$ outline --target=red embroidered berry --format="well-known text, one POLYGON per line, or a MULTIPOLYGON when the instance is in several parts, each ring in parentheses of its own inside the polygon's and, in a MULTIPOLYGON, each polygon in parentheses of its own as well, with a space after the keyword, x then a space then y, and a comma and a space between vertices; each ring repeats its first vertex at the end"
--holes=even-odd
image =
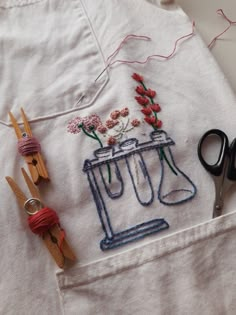
POLYGON ((153 116, 149 117, 150 116, 146 116, 144 119, 148 124, 153 125, 155 124, 156 120, 157 119, 153 116))
POLYGON ((110 129, 112 128, 120 122, 118 120, 114 120, 108 119, 106 122, 106 127, 110 129))
POLYGON ((140 125, 140 121, 137 119, 133 119, 131 123, 133 127, 136 127, 140 125))
POLYGON ((159 120, 155 123, 155 125, 157 128, 161 128, 162 126, 162 122, 163 121, 159 120))
POLYGON ((148 116, 152 114, 152 109, 149 107, 145 107, 147 108, 142 108, 141 111, 144 115, 148 116))
POLYGON ((136 73, 133 73, 132 78, 138 82, 142 82, 143 81, 143 77, 140 75, 136 73))
POLYGON ((153 90, 149 89, 146 91, 145 90, 145 95, 151 98, 154 98, 156 94, 157 93, 153 90))
POLYGON ((114 120, 116 120, 120 115, 120 111, 118 110, 114 110, 116 111, 111 112, 110 117, 114 120))
POLYGON ((101 133, 102 134, 106 133, 107 129, 104 125, 100 125, 97 127, 97 131, 101 133))
POLYGON ((129 115, 129 109, 126 107, 124 108, 120 111, 120 115, 123 117, 125 117, 129 115))
POLYGON ((145 97, 140 96, 136 96, 135 98, 137 102, 141 105, 145 106, 145 105, 149 104, 149 100, 145 97))
POLYGON ((111 136, 110 136, 107 141, 108 145, 115 145, 116 144, 116 140, 115 137, 111 136))
POLYGON ((159 112, 161 109, 161 108, 159 104, 153 104, 150 106, 153 111, 155 112, 159 112))
POLYGON ((141 95, 144 95, 145 94, 145 90, 143 86, 137 86, 136 88, 136 92, 141 95))

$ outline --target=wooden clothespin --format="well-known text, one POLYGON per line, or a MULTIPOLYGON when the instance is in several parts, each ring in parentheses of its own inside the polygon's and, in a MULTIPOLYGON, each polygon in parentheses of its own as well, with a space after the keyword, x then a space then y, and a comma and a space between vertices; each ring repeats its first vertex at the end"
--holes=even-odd
POLYGON ((32 197, 28 199, 23 192, 11 177, 6 177, 6 179, 17 199, 20 206, 25 210, 28 215, 28 221, 31 228, 32 232, 41 236, 46 246, 57 264, 60 268, 64 268, 66 259, 73 261, 77 260, 72 250, 68 244, 65 238, 65 234, 64 230, 60 226, 59 219, 55 211, 49 208, 43 206, 38 189, 33 183, 30 178, 22 167, 22 173, 32 197))
POLYGON ((37 186, 42 179, 49 180, 49 176, 40 152, 40 145, 37 140, 33 136, 29 123, 24 111, 21 107, 21 114, 24 126, 24 131, 22 132, 16 120, 11 112, 8 112, 18 140, 18 150, 24 157, 29 169, 33 181, 37 186))

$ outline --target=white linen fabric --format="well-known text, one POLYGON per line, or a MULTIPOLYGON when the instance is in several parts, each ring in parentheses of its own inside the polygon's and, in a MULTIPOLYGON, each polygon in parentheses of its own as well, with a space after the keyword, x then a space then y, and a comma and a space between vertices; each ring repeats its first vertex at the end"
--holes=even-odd
MULTIPOLYGON (((104 61, 118 46, 124 37, 130 34, 151 36, 152 41, 130 40, 122 48, 117 57, 128 60, 143 60, 149 55, 156 54, 168 55, 173 49, 176 39, 191 32, 191 22, 181 9, 173 5, 163 7, 152 1, 66 0, 0 0, 0 67, 1 71, 0 92, 0 135, 4 149, 0 155, 1 174, 0 183, 1 200, 0 207, 1 270, 0 293, 0 314, 126 314, 170 314, 186 314, 192 304, 196 309, 195 314, 234 314, 236 306, 233 296, 234 280, 228 268, 233 268, 234 256, 233 252, 234 214, 204 223, 211 219, 214 197, 214 187, 211 179, 201 166, 197 156, 197 143, 202 133, 211 128, 219 128, 225 131, 231 141, 234 136, 234 126, 235 98, 226 80, 209 52, 197 34, 180 44, 172 59, 166 60, 156 58, 143 65, 116 65, 94 82, 105 66, 104 61), (124 184, 124 194, 115 200, 106 196, 105 202, 111 211, 110 218, 113 229, 116 233, 150 220, 164 218, 169 223, 169 228, 118 248, 101 252, 99 243, 105 236, 86 174, 83 171, 84 161, 93 159, 93 151, 99 148, 97 142, 80 133, 76 135, 67 132, 67 123, 76 116, 82 117, 96 114, 105 122, 112 110, 128 107, 132 118, 142 119, 141 108, 134 99, 136 83, 131 77, 134 72, 141 73, 147 86, 157 91, 156 99, 163 109, 158 115, 163 122, 163 129, 177 143, 170 148, 178 168, 186 174, 197 187, 197 195, 187 202, 169 207, 158 200, 157 193, 161 175, 161 164, 155 149, 143 153, 154 191, 153 202, 148 206, 141 205, 136 194, 124 159, 118 161, 124 184), (20 106, 26 110, 34 136, 39 139, 51 182, 40 184, 39 188, 44 204, 56 210, 68 239, 79 259, 73 267, 56 275, 59 270, 39 238, 32 234, 26 223, 27 217, 18 204, 3 176, 12 176, 22 189, 27 192, 20 168, 26 165, 17 152, 15 135, 7 116, 10 109, 20 122, 20 106), (201 287, 207 296, 203 300, 200 295, 201 287), (201 305, 195 306, 198 297, 201 305)), ((142 200, 150 199, 150 191, 147 187, 147 173, 138 155, 132 155, 127 160, 135 175, 136 164, 140 165, 135 180, 142 200)), ((136 138, 140 144, 150 141, 151 127, 145 123, 126 134, 130 138, 136 138)), ((176 177, 165 165, 165 194, 171 189, 185 188, 185 182, 179 182, 181 176, 176 177)), ((225 203, 224 214, 234 211, 235 194, 225 203)), ((106 165, 102 171, 106 175, 106 165)), ((107 193, 104 187, 101 194, 107 193)))
POLYGON ((234 299, 235 285, 235 241, 236 215, 232 213, 168 236, 143 246, 109 258, 95 262, 77 269, 68 271, 66 276, 62 273, 57 275, 61 290, 65 314, 160 314, 209 314, 234 314, 236 309, 234 299))

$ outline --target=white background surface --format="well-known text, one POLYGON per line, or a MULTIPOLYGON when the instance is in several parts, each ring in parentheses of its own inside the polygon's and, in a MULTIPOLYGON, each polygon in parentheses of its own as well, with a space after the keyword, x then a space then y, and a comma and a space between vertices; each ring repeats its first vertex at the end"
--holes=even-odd
MULTIPOLYGON (((216 13, 217 9, 222 9, 227 17, 232 21, 236 21, 236 0, 196 0, 198 1, 190 0, 176 0, 176 3, 179 4, 191 19, 195 20, 197 30, 201 35, 206 44, 208 45, 214 37, 223 31, 229 24, 225 19, 216 13)), ((211 50, 222 70, 228 79, 230 84, 236 94, 236 69, 235 65, 236 47, 236 23, 217 41, 211 50)))

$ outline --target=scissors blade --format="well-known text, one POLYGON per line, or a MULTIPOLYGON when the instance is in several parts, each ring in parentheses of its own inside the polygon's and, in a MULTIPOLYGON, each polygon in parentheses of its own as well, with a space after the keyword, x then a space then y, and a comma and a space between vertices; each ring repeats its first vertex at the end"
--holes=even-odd
POLYGON ((223 174, 220 176, 212 176, 214 181, 215 187, 215 198, 213 210, 213 218, 214 218, 221 215, 222 213, 222 209, 224 204, 223 197, 223 184, 224 176, 223 174))
POLYGON ((19 204, 20 204, 20 205, 24 210, 24 204, 27 199, 27 197, 25 195, 19 187, 11 177, 7 176, 6 179, 9 185, 16 196, 17 199, 19 204))

